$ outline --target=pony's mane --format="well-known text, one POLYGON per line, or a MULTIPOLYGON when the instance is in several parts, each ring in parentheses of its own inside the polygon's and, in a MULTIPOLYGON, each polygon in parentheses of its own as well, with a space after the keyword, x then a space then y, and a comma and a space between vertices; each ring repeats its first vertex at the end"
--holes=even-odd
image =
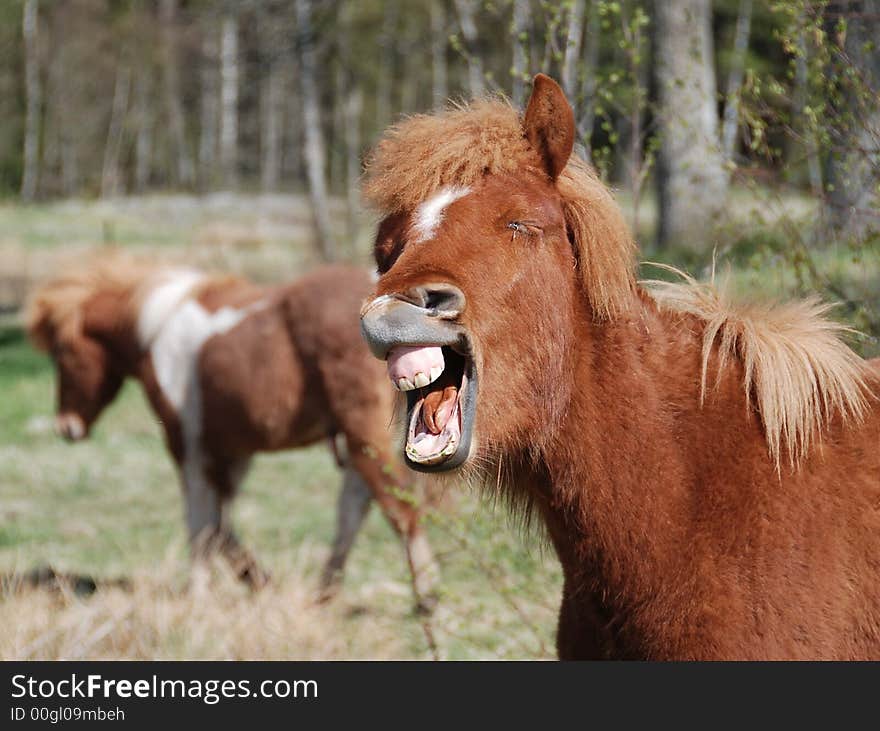
POLYGON ((24 309, 24 324, 30 340, 39 349, 48 350, 56 338, 75 333, 81 325, 83 307, 93 296, 103 293, 111 293, 120 296, 126 304, 120 315, 120 321, 135 318, 143 294, 157 279, 181 268, 165 263, 161 263, 147 258, 114 252, 100 254, 87 263, 72 268, 37 287, 29 298, 24 309))
MULTIPOLYGON (((507 102, 498 98, 488 98, 454 106, 436 113, 410 116, 388 130, 367 161, 363 192, 368 203, 385 215, 397 212, 411 211, 444 186, 470 187, 487 175, 528 173, 546 175, 539 155, 530 145, 524 133, 521 115, 507 102)), ((597 317, 601 319, 612 317, 631 303, 634 286, 635 246, 621 212, 610 192, 588 164, 573 154, 557 181, 567 225, 574 241, 586 293, 597 317)))
POLYGON ((701 403, 706 397, 709 359, 717 343, 718 370, 715 385, 731 359, 738 359, 743 365, 746 406, 755 408, 762 422, 770 454, 779 471, 784 447, 792 470, 798 466, 831 418, 837 413, 844 421, 863 418, 873 395, 867 381, 868 365, 841 340, 840 335, 855 332, 825 316, 833 306, 813 298, 781 304, 734 304, 726 286, 716 287, 714 281, 702 283, 672 267, 656 264, 682 278, 677 282, 650 280, 641 282, 662 310, 695 316, 702 324, 701 403))

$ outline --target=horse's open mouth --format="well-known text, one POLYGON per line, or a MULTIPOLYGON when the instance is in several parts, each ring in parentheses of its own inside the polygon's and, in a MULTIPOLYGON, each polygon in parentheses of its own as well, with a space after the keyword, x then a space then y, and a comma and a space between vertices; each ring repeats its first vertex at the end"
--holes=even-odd
POLYGON ((466 460, 470 450, 476 401, 476 375, 470 355, 461 353, 448 346, 409 346, 394 348, 388 355, 388 373, 397 389, 406 392, 407 401, 406 426, 404 451, 407 464, 414 469, 427 472, 453 469, 466 460))

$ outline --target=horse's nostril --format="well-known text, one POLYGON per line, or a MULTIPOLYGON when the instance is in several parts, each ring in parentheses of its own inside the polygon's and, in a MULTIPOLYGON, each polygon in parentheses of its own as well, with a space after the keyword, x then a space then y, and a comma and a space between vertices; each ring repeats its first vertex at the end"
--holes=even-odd
POLYGON ((465 303, 465 297, 462 291, 454 285, 443 283, 421 285, 414 288, 407 293, 408 297, 416 304, 431 311, 435 314, 448 317, 455 317, 463 311, 465 303))

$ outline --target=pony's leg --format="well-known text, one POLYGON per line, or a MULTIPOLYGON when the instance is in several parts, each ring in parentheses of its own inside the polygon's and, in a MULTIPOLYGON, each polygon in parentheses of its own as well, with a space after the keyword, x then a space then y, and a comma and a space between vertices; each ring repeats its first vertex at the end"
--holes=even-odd
POLYGON ((221 555, 230 565, 238 578, 254 589, 262 588, 268 581, 268 575, 259 565, 255 558, 241 543, 231 527, 230 517, 232 500, 239 485, 247 470, 249 459, 242 459, 207 465, 203 459, 195 460, 185 460, 183 471, 187 521, 191 551, 197 573, 200 569, 200 565, 213 555, 221 555))
POLYGON ((432 612, 437 603, 436 587, 439 576, 439 571, 420 519, 421 512, 417 504, 402 486, 406 484, 402 469, 395 465, 389 454, 359 440, 348 437, 350 464, 360 473, 389 522, 404 542, 418 610, 425 612, 432 612))
POLYGON ((324 568, 321 583, 320 601, 326 601, 334 597, 342 582, 344 568, 349 552, 367 514, 373 497, 369 486, 355 470, 347 467, 343 474, 343 481, 337 504, 337 526, 331 554, 324 568))

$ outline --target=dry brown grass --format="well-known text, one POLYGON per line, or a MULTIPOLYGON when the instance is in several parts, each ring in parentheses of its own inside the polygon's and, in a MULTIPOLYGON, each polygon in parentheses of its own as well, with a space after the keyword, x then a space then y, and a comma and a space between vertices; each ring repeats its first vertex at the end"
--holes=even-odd
POLYGON ((7 587, 0 601, 0 659, 46 660, 67 659, 307 659, 419 657, 400 632, 395 631, 395 616, 384 613, 379 617, 340 599, 328 605, 315 604, 313 582, 305 578, 302 562, 317 560, 306 547, 288 573, 279 577, 266 589, 253 595, 220 570, 191 582, 167 578, 182 572, 169 565, 133 578, 131 589, 99 588, 93 595, 82 597, 65 588, 59 590, 42 587, 7 587), (340 631, 340 626, 362 624, 361 632, 340 631))

